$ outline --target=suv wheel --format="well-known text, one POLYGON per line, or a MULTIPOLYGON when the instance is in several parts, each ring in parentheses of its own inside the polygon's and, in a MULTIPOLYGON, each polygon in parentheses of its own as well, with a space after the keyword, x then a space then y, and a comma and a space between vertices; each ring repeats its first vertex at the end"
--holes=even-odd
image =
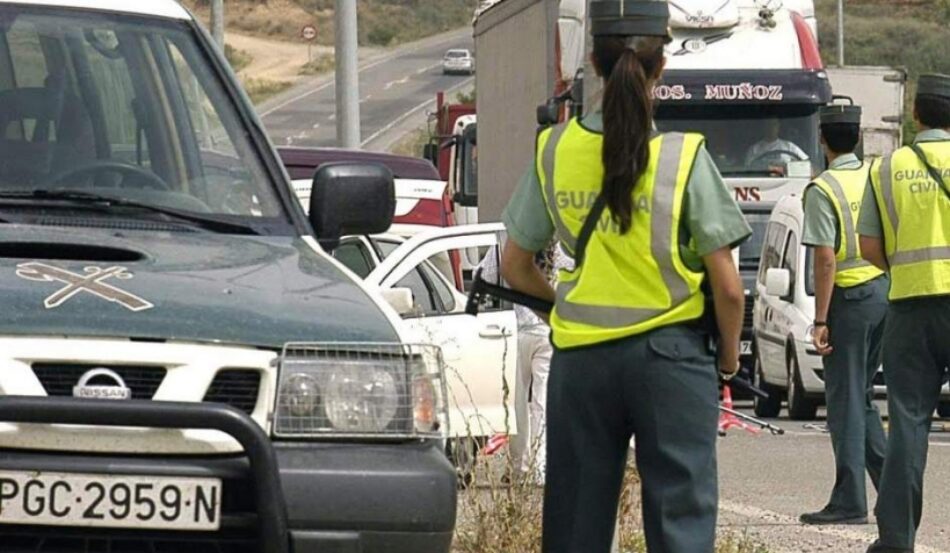
POLYGON ((758 354, 754 353, 754 359, 753 380, 756 387, 767 393, 769 397, 766 399, 756 395, 753 396, 755 416, 764 418, 774 418, 778 416, 781 410, 782 404, 782 394, 779 388, 770 384, 765 381, 761 364, 758 354))
POLYGON ((817 415, 817 402, 806 397, 804 388, 802 381, 798 359, 794 352, 788 351, 788 409, 790 420, 805 420, 810 421, 815 419, 817 415))
POLYGON ((937 409, 937 413, 940 418, 950 418, 950 401, 939 401, 937 409))

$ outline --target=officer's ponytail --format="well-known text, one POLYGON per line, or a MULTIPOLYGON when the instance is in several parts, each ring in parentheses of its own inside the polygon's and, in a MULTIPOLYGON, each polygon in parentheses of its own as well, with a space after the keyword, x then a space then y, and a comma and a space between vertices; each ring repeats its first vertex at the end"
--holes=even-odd
POLYGON ((606 82, 603 98, 604 143, 602 157, 604 169, 603 193, 613 218, 619 225, 622 233, 629 231, 632 222, 633 200, 633 188, 648 166, 650 153, 649 148, 653 125, 653 105, 650 87, 662 69, 664 40, 658 37, 624 37, 607 36, 594 38, 593 60, 606 82))

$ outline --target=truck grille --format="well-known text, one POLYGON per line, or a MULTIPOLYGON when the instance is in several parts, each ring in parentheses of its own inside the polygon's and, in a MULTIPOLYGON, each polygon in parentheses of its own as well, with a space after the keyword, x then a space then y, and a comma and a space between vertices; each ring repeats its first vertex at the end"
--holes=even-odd
POLYGON ((223 403, 229 405, 250 415, 255 409, 259 394, 261 379, 261 374, 257 371, 242 369, 224 369, 217 373, 204 398, 205 402, 223 403))
POLYGON ((32 367, 35 374, 49 396, 62 397, 72 397, 74 388, 84 374, 91 370, 98 368, 106 368, 116 372, 120 376, 131 391, 132 399, 152 399, 165 376, 167 371, 162 367, 107 365, 66 364, 60 363, 34 363, 32 367))

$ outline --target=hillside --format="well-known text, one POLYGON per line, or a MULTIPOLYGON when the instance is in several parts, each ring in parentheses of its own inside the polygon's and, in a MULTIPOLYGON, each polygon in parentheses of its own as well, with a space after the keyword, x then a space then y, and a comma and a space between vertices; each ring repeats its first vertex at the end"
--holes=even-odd
MULTIPOLYGON (((877 65, 906 67, 911 79, 908 89, 908 112, 906 118, 905 129, 908 139, 914 135, 911 107, 914 90, 913 83, 919 74, 930 72, 950 73, 950 0, 846 0, 845 5, 845 62, 850 65, 877 65)), ((816 0, 819 22, 819 41, 825 63, 833 63, 837 58, 836 46, 837 40, 837 0, 816 0)))
MULTIPOLYGON (((478 0, 359 0, 358 5, 360 32, 360 43, 365 45, 386 46, 411 41, 470 24, 478 0)), ((317 44, 333 45, 333 7, 336 0, 224 0, 228 30, 278 40, 299 41, 300 28, 307 23, 314 24, 318 30, 317 44)), ((209 0, 182 0, 185 4, 194 9, 207 20, 209 0)))

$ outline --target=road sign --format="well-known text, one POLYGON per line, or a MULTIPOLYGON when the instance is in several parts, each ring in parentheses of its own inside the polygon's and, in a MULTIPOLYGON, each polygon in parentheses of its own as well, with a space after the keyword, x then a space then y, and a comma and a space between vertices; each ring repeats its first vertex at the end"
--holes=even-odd
POLYGON ((301 30, 300 34, 303 39, 307 41, 312 41, 316 38, 317 34, 317 30, 315 26, 311 25, 305 25, 301 30))

